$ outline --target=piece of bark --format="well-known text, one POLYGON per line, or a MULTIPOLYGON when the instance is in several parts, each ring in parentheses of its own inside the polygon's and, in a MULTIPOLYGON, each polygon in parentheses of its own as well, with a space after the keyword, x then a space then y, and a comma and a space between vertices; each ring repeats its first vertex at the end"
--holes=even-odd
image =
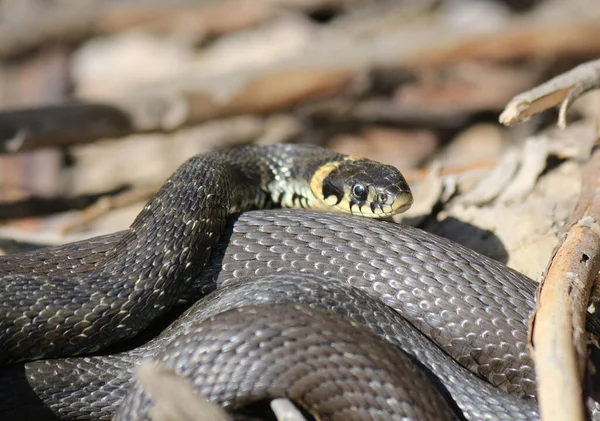
POLYGON ((540 135, 527 138, 521 150, 521 155, 519 168, 512 180, 500 194, 497 200, 501 201, 523 201, 531 194, 539 177, 546 169, 549 152, 548 140, 546 136, 540 135))
POLYGON ((563 129, 566 125, 566 114, 569 108, 578 97, 600 85, 600 60, 595 60, 580 65, 571 70, 556 77, 528 91, 514 97, 508 104, 500 117, 500 122, 507 125, 526 120, 532 116, 558 104, 561 103, 558 124, 563 129))
POLYGON ((489 203, 500 195, 512 181, 519 168, 520 163, 519 150, 513 147, 508 149, 504 154, 497 166, 471 190, 457 198, 457 202, 464 204, 472 204, 483 205, 489 203))

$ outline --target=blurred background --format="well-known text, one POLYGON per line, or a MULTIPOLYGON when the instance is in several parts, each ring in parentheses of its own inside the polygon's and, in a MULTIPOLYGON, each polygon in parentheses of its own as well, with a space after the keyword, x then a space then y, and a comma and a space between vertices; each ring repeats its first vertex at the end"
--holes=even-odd
POLYGON ((195 0, 0 0, 0 236, 57 243, 125 229, 152 193, 186 158, 201 152, 242 144, 290 142, 315 144, 393 164, 403 171, 414 190, 415 204, 401 221, 450 237, 534 277, 545 267, 560 228, 578 196, 581 166, 589 154, 598 115, 598 97, 591 93, 577 102, 569 114, 569 127, 561 132, 555 128, 557 112, 550 111, 509 129, 498 124, 498 116, 511 97, 583 62, 600 57, 600 3, 596 0, 195 0))

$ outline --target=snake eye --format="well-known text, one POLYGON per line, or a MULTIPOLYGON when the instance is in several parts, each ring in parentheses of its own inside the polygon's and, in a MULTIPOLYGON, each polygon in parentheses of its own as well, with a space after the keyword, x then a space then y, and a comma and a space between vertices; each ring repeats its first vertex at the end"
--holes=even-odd
POLYGON ((352 193, 355 198, 359 200, 364 201, 367 199, 368 192, 364 185, 363 185, 359 183, 355 183, 352 189, 352 193))

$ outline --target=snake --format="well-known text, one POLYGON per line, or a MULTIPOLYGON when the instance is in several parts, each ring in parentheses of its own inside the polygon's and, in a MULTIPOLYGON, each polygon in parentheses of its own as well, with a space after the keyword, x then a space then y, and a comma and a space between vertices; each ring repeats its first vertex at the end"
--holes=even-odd
MULTIPOLYGON (((192 159, 176 172, 136 219, 128 231, 0 259, 7 300, 2 313, 15 313, 18 317, 8 330, 17 340, 2 338, 2 358, 8 362, 45 359, 6 366, 0 374, 1 412, 35 411, 68 419, 110 419, 125 398, 129 402, 118 416, 126 417, 132 404, 148 407, 136 385, 128 399, 124 397, 132 386, 132 367, 142 359, 157 355, 167 363, 193 360, 195 350, 207 347, 196 334, 208 325, 220 327, 248 311, 260 318, 241 317, 250 322, 284 323, 283 310, 267 311, 256 298, 274 294, 270 304, 279 304, 296 286, 295 300, 313 296, 309 304, 346 316, 392 343, 437 382, 436 393, 424 385, 426 403, 439 402, 439 392, 449 404, 440 404, 442 417, 450 410, 467 419, 536 419, 534 369, 527 348, 527 320, 534 307, 535 283, 525 276, 456 243, 411 227, 351 215, 385 217, 409 206, 413 199, 401 173, 368 161, 308 147, 299 148, 317 161, 311 169, 302 165, 304 184, 298 181, 298 145, 269 149, 247 149, 243 152, 221 152, 192 159), (147 344, 119 354, 59 358, 93 352, 139 333, 178 302, 195 299, 213 291, 212 295, 199 301, 173 326, 147 344), (321 210, 333 206, 350 215, 331 215, 323 212, 274 210, 245 212, 237 219, 228 215, 250 208, 297 204, 321 210), (228 200, 203 192, 208 179, 233 194, 228 200), (238 304, 259 306, 248 310, 230 311, 236 289, 263 286, 237 295, 238 304), (152 276, 160 278, 149 287, 152 304, 137 304, 149 295, 147 290, 136 288, 137 283, 152 276), (31 324, 45 322, 52 327, 32 339, 31 324), (210 210, 211 220, 189 214, 199 208, 210 210), (198 311, 221 299, 223 303, 207 314, 198 311), (236 166, 258 176, 253 180, 236 173, 236 166), (15 302, 25 302, 25 309, 13 310, 15 302), (163 288, 166 278, 175 279, 174 285, 163 288), (178 245, 160 243, 163 239, 178 240, 178 245), (86 313, 93 298, 97 311, 86 313), (88 301, 77 296, 86 287, 88 301), (106 301, 109 297, 117 308, 115 313, 106 301), (117 315, 116 322, 104 317, 108 313, 117 315), (296 181, 286 185, 283 174, 296 181), (13 300, 7 296, 24 287, 13 300), (200 191, 202 200, 188 195, 200 191), (111 289, 101 289, 112 278, 111 289), (61 326, 65 321, 72 323, 67 330, 61 326), (153 252, 152 261, 143 260, 153 252), (67 295, 65 303, 58 294, 67 295)), ((341 333, 358 327, 295 305, 289 314, 312 319, 315 329, 337 322, 341 333)), ((241 360, 261 371, 274 364, 274 357, 250 352, 241 360)), ((375 419, 376 403, 369 401, 355 419, 375 419)), ((404 402, 407 388, 397 387, 394 402, 404 402)), ((241 363, 229 366, 237 379, 243 378, 241 363)), ((222 341, 237 336, 220 329, 222 341)), ((254 324, 240 327, 247 334, 254 324)), ((318 374, 324 367, 316 365, 313 370, 318 374)), ((236 393, 244 394, 244 388, 238 385, 236 393)), ((290 326, 277 325, 280 333, 290 326)), ((378 419, 396 419, 397 414, 378 419)), ((337 399, 345 403, 349 395, 337 399)))
POLYGON ((186 162, 169 178, 143 209, 113 249, 88 273, 78 272, 61 277, 42 272, 44 264, 37 265, 32 274, 16 274, 10 269, 23 261, 19 257, 1 261, 3 292, 0 308, 0 363, 66 356, 94 352, 120 340, 134 336, 170 309, 190 286, 192 279, 200 274, 231 215, 256 207, 293 206, 335 210, 372 217, 384 218, 406 209, 412 202, 412 194, 402 174, 394 167, 308 145, 272 145, 235 148, 197 155, 186 162))

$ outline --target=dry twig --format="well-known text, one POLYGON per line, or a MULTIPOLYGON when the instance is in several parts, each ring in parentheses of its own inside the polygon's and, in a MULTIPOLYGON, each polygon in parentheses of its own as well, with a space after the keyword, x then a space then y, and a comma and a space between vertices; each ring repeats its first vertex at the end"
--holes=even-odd
POLYGON ((566 125, 566 112, 577 98, 600 85, 600 60, 585 63, 540 85, 535 88, 514 97, 505 108, 504 112, 500 116, 500 122, 507 125, 526 120, 532 116, 549 108, 561 103, 558 124, 563 129, 566 125))

